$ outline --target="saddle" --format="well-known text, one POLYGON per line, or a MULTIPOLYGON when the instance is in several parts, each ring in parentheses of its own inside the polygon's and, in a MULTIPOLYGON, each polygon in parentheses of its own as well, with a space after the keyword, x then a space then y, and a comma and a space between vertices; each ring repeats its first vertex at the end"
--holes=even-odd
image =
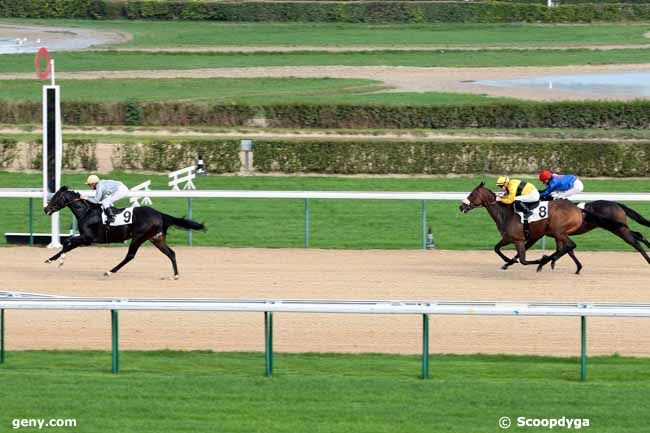
MULTIPOLYGON (((133 211, 136 206, 132 206, 127 208, 120 208, 112 207, 114 215, 114 221, 110 225, 111 227, 116 226, 120 226, 132 224, 133 220, 133 211)), ((102 222, 106 227, 107 223, 107 219, 106 214, 102 211, 102 222)))
POLYGON ((524 223, 527 217, 528 222, 533 222, 545 219, 549 217, 549 201, 539 201, 530 203, 515 202, 514 211, 518 214, 520 218, 522 223, 524 223), (525 210, 521 208, 525 206, 525 210))

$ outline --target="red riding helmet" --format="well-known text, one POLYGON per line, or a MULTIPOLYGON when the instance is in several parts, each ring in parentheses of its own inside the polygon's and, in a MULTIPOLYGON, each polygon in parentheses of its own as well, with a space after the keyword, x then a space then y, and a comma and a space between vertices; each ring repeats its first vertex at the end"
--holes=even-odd
POLYGON ((549 181, 552 177, 552 172, 548 170, 542 170, 539 174, 539 180, 543 182, 545 182, 549 181))

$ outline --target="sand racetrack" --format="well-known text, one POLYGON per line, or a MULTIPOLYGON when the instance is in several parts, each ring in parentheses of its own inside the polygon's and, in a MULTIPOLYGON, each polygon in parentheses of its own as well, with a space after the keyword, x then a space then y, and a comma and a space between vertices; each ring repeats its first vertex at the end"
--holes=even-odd
MULTIPOLYGON (((126 297, 186 297, 294 299, 491 300, 532 301, 609 301, 648 302, 650 269, 637 253, 577 253, 585 266, 582 276, 573 276, 573 263, 562 261, 555 270, 536 273, 533 267, 516 266, 505 272, 498 269, 498 258, 490 251, 461 252, 406 250, 344 250, 176 248, 181 275, 178 281, 160 280, 171 272, 167 259, 153 248, 143 248, 135 260, 109 280, 101 279, 101 273, 123 257, 126 248, 88 248, 70 253, 63 268, 42 263, 52 252, 47 249, 9 247, 0 249, 0 291, 13 290, 66 295, 126 297)), ((421 341, 421 320, 419 316, 283 314, 274 315, 275 350, 282 352, 368 352, 419 353, 421 341)), ((431 316, 431 351, 441 353, 512 353, 574 355, 579 353, 579 318, 431 316)), ((221 351, 263 351, 263 316, 258 313, 166 312, 121 312, 120 317, 121 345, 122 349, 209 349, 221 351)), ((110 321, 108 312, 32 311, 6 311, 7 350, 46 348, 51 349, 108 349, 110 345, 110 321)), ((590 318, 588 322, 589 354, 619 354, 650 356, 650 319, 590 318)))

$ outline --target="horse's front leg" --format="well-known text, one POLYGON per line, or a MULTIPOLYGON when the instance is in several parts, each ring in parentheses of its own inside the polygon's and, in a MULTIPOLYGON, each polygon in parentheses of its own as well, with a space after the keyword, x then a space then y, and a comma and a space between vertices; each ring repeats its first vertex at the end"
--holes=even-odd
POLYGON ((523 241, 516 241, 515 246, 517 251, 517 255, 519 262, 523 265, 527 265, 538 264, 544 259, 538 260, 526 260, 526 252, 528 244, 523 241))
MULTIPOLYGON (((502 267, 503 270, 507 270, 511 265, 518 263, 519 256, 518 252, 515 256, 504 265, 502 267)), ((533 238, 535 239, 529 239, 526 243, 524 248, 527 250, 531 247, 537 242, 538 238, 533 238)))
POLYGON ((516 262, 516 257, 512 259, 509 258, 509 257, 502 253, 501 249, 502 247, 510 244, 512 242, 507 242, 502 238, 494 247, 494 251, 505 263, 502 267, 501 269, 506 269, 512 264, 516 262))
POLYGON ((66 253, 80 246, 87 245, 90 243, 82 236, 76 236, 74 237, 65 239, 63 242, 63 246, 62 250, 45 261, 45 263, 50 263, 57 260, 61 256, 60 266, 62 266, 64 258, 66 253))

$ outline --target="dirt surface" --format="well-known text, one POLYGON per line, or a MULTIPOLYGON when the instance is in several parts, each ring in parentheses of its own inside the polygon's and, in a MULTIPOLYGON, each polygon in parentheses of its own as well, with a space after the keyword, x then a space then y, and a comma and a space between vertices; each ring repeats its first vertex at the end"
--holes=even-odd
MULTIPOLYGON (((634 72, 643 72, 650 71, 650 63, 629 65, 574 66, 552 67, 449 68, 366 66, 319 66, 285 67, 217 68, 185 70, 64 72, 57 73, 58 79, 115 79, 138 78, 198 78, 223 77, 244 78, 249 77, 354 78, 377 80, 389 86, 396 92, 454 92, 484 94, 535 100, 635 99, 635 97, 590 93, 580 93, 550 89, 538 90, 534 89, 502 88, 475 84, 476 80, 489 80, 589 73, 634 72)), ((0 73, 0 79, 33 79, 33 73, 0 73)))
MULTIPOLYGON (((345 250, 176 248, 181 274, 179 281, 160 280, 171 272, 167 259, 153 248, 144 248, 135 260, 109 280, 101 279, 101 273, 119 261, 125 253, 125 248, 89 248, 70 253, 63 269, 42 263, 53 251, 21 247, 0 248, 2 291, 11 290, 79 296, 142 297, 201 297, 247 299, 345 299, 424 300, 593 301, 648 302, 650 269, 637 253, 578 253, 585 266, 582 276, 574 276, 571 262, 562 261, 556 270, 536 273, 534 268, 517 266, 508 271, 498 270, 499 260, 492 252, 466 252, 403 250, 345 250)), ((418 353, 421 349, 421 320, 419 316, 290 314, 274 315, 275 350, 283 352, 303 352, 308 351, 418 353)), ((431 316, 431 351, 442 353, 512 353, 574 355, 579 353, 579 318, 567 318, 431 316)), ((121 345, 122 349, 210 349, 224 351, 263 351, 263 315, 254 313, 166 312, 121 312, 120 317, 121 345)), ((110 321, 108 312, 62 312, 7 311, 6 316, 8 350, 44 348, 105 349, 110 348, 110 321)), ((588 322, 589 354, 650 355, 650 319, 590 318, 588 322)))

